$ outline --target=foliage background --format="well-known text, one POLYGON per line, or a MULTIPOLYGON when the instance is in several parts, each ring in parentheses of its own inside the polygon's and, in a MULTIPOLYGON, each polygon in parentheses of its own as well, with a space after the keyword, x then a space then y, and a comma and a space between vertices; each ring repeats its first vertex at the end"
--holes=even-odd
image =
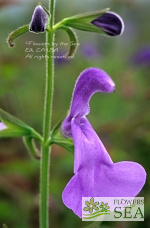
MULTIPOLYGON (((56 22, 65 17, 88 11, 92 11, 108 7, 122 16, 125 23, 125 29, 124 33, 121 37, 113 38, 107 38, 96 34, 77 31, 78 36, 78 40, 80 44, 74 59, 67 61, 56 61, 55 91, 53 113, 53 125, 57 123, 66 113, 69 108, 73 88, 76 80, 81 71, 90 66, 102 68, 112 77, 116 84, 116 92, 113 94, 95 94, 91 101, 91 111, 88 117, 92 124, 111 156, 114 162, 125 160, 130 160, 138 162, 144 166, 148 174, 146 184, 139 196, 145 196, 145 222, 110 222, 96 223, 90 227, 100 227, 105 228, 114 227, 121 228, 147 227, 150 222, 150 181, 149 177, 150 169, 150 70, 150 55, 147 54, 145 60, 136 62, 135 57, 138 51, 143 47, 150 51, 150 13, 149 15, 150 4, 150 0, 87 0, 77 1, 59 0, 56 6, 56 22)), ((8 34, 13 30, 22 25, 30 22, 33 9, 39 1, 12 0, 0 1, 0 107, 21 119, 32 126, 40 132, 42 127, 43 102, 45 75, 45 66, 44 59, 40 60, 26 58, 27 55, 26 48, 34 48, 33 45, 28 45, 27 42, 32 41, 36 43, 45 43, 45 34, 36 35, 31 32, 17 39, 15 48, 8 48, 6 41, 8 34)), ((0 141, 0 228, 4 222, 11 228, 31 228, 38 227, 39 170, 39 161, 35 161, 30 158, 23 144, 21 139, 4 139, 0 141)), ((73 174, 73 155, 58 146, 53 146, 52 150, 51 171, 50 198, 49 204, 50 212, 50 222, 52 228, 58 228, 63 227, 68 228, 85 227, 91 224, 87 222, 83 222, 62 204, 61 194, 65 186, 73 174)), ((60 45, 60 42, 68 43, 69 41, 65 33, 59 30, 56 35, 56 43, 59 43, 59 52, 55 55, 60 55, 68 51, 68 46, 60 45)), ((44 55, 44 51, 40 53, 33 53, 36 55, 44 55)), ((45 7, 48 1, 41 1, 45 7)))

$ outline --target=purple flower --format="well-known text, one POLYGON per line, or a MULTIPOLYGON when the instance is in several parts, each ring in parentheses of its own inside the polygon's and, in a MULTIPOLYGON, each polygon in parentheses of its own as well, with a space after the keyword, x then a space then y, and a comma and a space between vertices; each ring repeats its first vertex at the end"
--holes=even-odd
POLYGON ((0 122, 0 131, 1 131, 7 128, 6 125, 2 122, 0 122))
POLYGON ((71 128, 71 122, 72 118, 77 118, 75 119, 80 121, 81 117, 88 114, 89 112, 89 101, 92 95, 97 92, 102 92, 109 93, 114 91, 115 89, 115 85, 111 78, 107 75, 104 71, 97 68, 89 68, 82 72, 77 81, 75 88, 69 115, 66 118, 63 123, 62 129, 63 133, 66 137, 68 137, 72 135, 71 128))
POLYGON ((133 162, 125 161, 114 163, 113 162, 104 146, 85 116, 89 113, 89 106, 88 104, 91 97, 95 92, 112 92, 115 88, 115 84, 105 72, 96 68, 90 68, 82 72, 76 84, 69 114, 64 121, 62 127, 62 131, 66 137, 70 135, 73 138, 75 151, 74 152, 74 175, 68 183, 63 192, 62 197, 64 203, 68 208, 72 209, 74 213, 80 217, 82 216, 82 197, 134 197, 139 193, 145 183, 146 177, 146 173, 144 169, 140 164, 133 162))
POLYGON ((40 5, 36 7, 33 13, 31 22, 29 28, 30 31, 37 33, 44 32, 46 27, 47 18, 47 14, 46 13, 40 5))
POLYGON ((124 29, 124 24, 122 18, 117 14, 113 12, 107 12, 103 14, 92 21, 91 23, 102 30, 107 34, 111 36, 115 36, 120 35, 123 33, 124 29))

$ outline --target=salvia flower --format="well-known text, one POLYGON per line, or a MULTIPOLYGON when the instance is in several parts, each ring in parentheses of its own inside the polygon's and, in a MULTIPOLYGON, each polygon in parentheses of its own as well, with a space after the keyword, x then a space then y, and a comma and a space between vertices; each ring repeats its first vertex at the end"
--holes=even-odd
POLYGON ((75 119, 80 121, 81 117, 88 114, 89 112, 89 101, 92 95, 97 92, 102 92, 109 93, 114 91, 115 89, 115 85, 111 78, 102 70, 95 68, 89 68, 82 72, 77 81, 75 88, 69 115, 67 117, 64 121, 62 127, 63 134, 67 137, 71 136, 72 135, 71 126, 71 122, 72 118, 77 118, 75 119))
POLYGON ((117 14, 113 12, 109 12, 111 11, 107 12, 98 17, 91 22, 94 25, 102 30, 107 34, 111 36, 115 36, 120 35, 123 33, 124 29, 124 23, 121 17, 117 14))
POLYGON ((64 203, 68 208, 72 209, 74 213, 80 217, 82 216, 82 197, 134 197, 140 192, 145 183, 146 177, 146 173, 143 167, 137 163, 129 161, 125 161, 114 163, 113 162, 104 146, 89 122, 85 116, 89 113, 89 101, 92 95, 96 92, 113 92, 115 89, 115 85, 111 78, 102 70, 95 68, 90 68, 82 72, 76 84, 73 95, 70 111, 62 125, 62 131, 65 136, 72 136, 74 143, 74 175, 68 183, 63 192, 62 197, 64 203))
POLYGON ((38 5, 35 9, 33 13, 31 22, 30 23, 29 30, 36 33, 44 32, 46 28, 47 19, 47 15, 45 11, 43 10, 42 6, 38 5))

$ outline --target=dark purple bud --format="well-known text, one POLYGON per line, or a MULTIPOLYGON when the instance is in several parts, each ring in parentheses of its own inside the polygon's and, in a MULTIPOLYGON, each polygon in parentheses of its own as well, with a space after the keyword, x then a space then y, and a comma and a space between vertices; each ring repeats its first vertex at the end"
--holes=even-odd
POLYGON ((47 19, 47 15, 46 13, 40 5, 36 7, 33 13, 32 18, 29 29, 30 29, 30 31, 37 33, 44 32, 45 30, 47 19))
POLYGON ((115 36, 120 35, 123 33, 124 29, 124 23, 121 17, 117 14, 113 12, 107 12, 93 20, 91 23, 102 30, 107 34, 111 36, 115 36))

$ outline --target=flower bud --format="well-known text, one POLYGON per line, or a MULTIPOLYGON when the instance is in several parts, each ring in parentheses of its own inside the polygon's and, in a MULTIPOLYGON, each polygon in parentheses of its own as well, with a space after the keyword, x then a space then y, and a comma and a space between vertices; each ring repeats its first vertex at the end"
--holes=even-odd
POLYGON ((113 12, 107 12, 103 14, 92 21, 90 22, 94 25, 102 30, 107 34, 111 36, 115 36, 120 35, 123 33, 124 29, 124 24, 122 18, 117 14, 113 12))
POLYGON ((43 10, 42 5, 41 7, 40 5, 36 7, 33 13, 31 22, 30 23, 29 30, 36 33, 44 32, 46 28, 47 16, 46 12, 43 10))

